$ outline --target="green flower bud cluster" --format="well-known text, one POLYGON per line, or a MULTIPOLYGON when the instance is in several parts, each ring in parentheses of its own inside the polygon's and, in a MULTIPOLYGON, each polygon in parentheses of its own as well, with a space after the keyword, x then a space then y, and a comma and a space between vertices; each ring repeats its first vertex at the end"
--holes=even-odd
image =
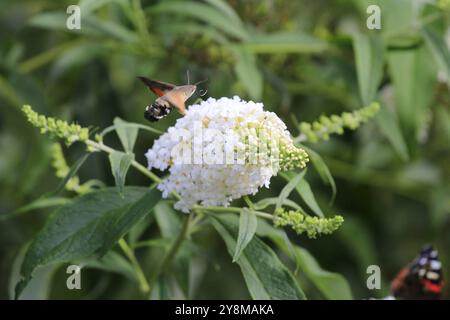
POLYGON ((274 221, 275 227, 282 227, 289 226, 298 234, 306 233, 308 237, 314 239, 318 236, 324 234, 331 234, 341 226, 344 220, 342 216, 336 216, 332 218, 321 218, 308 216, 303 213, 299 211, 292 211, 294 210, 287 211, 281 208, 275 209, 275 216, 277 217, 274 221))
MULTIPOLYGON (((69 173, 70 169, 66 162, 61 145, 59 143, 55 143, 51 146, 52 164, 53 168, 55 169, 56 175, 59 178, 64 179, 67 175, 69 173)), ((75 192, 79 194, 83 194, 87 193, 91 191, 91 186, 87 183, 80 185, 80 181, 78 176, 73 176, 66 182, 65 188, 69 191, 75 192)))
POLYGON ((358 128, 361 124, 366 122, 375 116, 379 110, 380 107, 378 103, 372 103, 371 105, 352 112, 345 112, 340 115, 333 115, 329 117, 325 116, 321 116, 319 120, 312 123, 312 124, 305 122, 300 123, 300 130, 308 142, 315 143, 321 139, 324 140, 328 140, 330 134, 338 134, 340 135, 344 133, 344 128, 348 128, 352 130, 358 128))
POLYGON ((255 159, 260 165, 272 165, 276 170, 287 171, 299 168, 304 168, 309 160, 308 154, 301 148, 296 147, 284 124, 274 114, 270 114, 258 123, 252 123, 246 126, 238 126, 234 129, 240 134, 242 140, 246 146, 246 161, 249 163, 255 163, 255 159))
POLYGON ((74 141, 81 141, 86 142, 89 137, 89 128, 84 128, 79 125, 74 123, 70 124, 68 122, 57 119, 51 117, 47 117, 40 115, 36 112, 28 105, 23 105, 22 110, 26 116, 28 121, 36 127, 40 128, 40 132, 43 134, 47 133, 51 135, 50 136, 59 138, 64 139, 67 145, 71 145, 74 141))
POLYGON ((298 168, 304 168, 309 160, 308 154, 302 148, 298 148, 291 143, 289 144, 284 144, 280 145, 280 170, 285 171, 292 170, 298 168))

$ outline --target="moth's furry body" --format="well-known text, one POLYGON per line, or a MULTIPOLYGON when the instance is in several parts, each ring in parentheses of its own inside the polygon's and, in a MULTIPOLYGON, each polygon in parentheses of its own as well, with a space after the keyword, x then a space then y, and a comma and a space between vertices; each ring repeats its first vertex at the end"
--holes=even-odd
POLYGON ((183 115, 185 112, 185 101, 193 95, 197 87, 196 85, 190 85, 176 86, 172 84, 157 81, 142 77, 137 77, 146 84, 151 91, 155 93, 158 97, 151 105, 147 106, 144 112, 144 116, 148 121, 154 122, 159 120, 167 115, 175 108, 183 115))

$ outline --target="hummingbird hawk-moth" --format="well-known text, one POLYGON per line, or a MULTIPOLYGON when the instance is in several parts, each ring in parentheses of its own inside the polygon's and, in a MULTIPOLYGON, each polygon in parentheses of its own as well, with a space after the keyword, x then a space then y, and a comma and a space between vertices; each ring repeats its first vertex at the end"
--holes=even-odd
POLYGON ((144 117, 149 121, 154 122, 159 120, 167 115, 175 108, 183 115, 185 112, 185 103, 195 92, 199 83, 204 81, 198 82, 192 85, 191 84, 178 86, 172 84, 154 80, 141 76, 137 77, 158 97, 151 105, 146 106, 144 113, 144 117))

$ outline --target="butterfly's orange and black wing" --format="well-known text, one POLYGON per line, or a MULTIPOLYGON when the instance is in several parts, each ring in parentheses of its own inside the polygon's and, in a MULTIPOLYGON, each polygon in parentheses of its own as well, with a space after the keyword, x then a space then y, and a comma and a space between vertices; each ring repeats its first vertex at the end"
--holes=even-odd
POLYGON ((150 79, 142 76, 141 76, 136 77, 141 80, 149 89, 159 97, 163 96, 175 88, 175 85, 150 79))
POLYGON ((438 253, 432 246, 425 246, 420 253, 409 265, 402 269, 392 282, 391 287, 392 294, 396 299, 419 300, 431 300, 440 299, 442 295, 442 291, 444 283, 443 279, 441 263, 438 258, 438 253))

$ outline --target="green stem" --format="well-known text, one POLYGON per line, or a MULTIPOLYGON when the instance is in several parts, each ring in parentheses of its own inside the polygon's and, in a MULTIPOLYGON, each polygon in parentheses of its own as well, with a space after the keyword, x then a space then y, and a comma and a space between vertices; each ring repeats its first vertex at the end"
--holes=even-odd
POLYGON ((145 294, 149 292, 150 291, 150 287, 148 282, 142 269, 138 261, 135 256, 134 252, 129 246, 123 238, 119 240, 119 245, 126 256, 127 256, 131 263, 136 274, 140 287, 141 292, 145 294))
POLYGON ((174 242, 165 256, 157 271, 152 275, 150 282, 153 288, 155 287, 155 283, 162 272, 166 272, 169 268, 171 264, 173 259, 178 251, 187 235, 190 218, 190 215, 186 215, 183 222, 180 233, 174 242))
POLYGON ((253 205, 254 207, 253 203, 250 198, 246 195, 242 198, 244 198, 244 200, 249 208, 252 209, 253 209, 253 205))
MULTIPOLYGON (((154 182, 159 183, 161 182, 161 179, 156 175, 150 171, 145 167, 139 163, 135 160, 134 159, 131 163, 132 166, 143 174, 145 175, 154 181, 154 182)), ((117 151, 101 143, 96 142, 92 140, 87 140, 86 143, 89 146, 93 147, 94 149, 101 150, 109 154, 114 152, 117 151)))
MULTIPOLYGON (((197 211, 208 212, 215 212, 220 213, 222 212, 227 213, 225 212, 232 213, 240 213, 242 210, 242 208, 234 207, 218 207, 214 206, 208 207, 194 206, 193 210, 197 211)), ((270 220, 274 220, 278 218, 277 217, 271 214, 264 212, 253 210, 251 211, 257 216, 266 219, 270 220)))

